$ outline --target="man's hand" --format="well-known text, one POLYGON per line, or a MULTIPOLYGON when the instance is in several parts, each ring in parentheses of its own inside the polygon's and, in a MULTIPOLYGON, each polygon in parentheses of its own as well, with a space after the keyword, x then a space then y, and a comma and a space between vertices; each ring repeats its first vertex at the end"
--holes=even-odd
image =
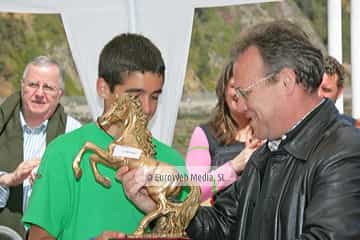
POLYGON ((20 163, 14 172, 8 173, 1 176, 1 182, 0 180, 1 185, 9 187, 16 186, 23 183, 23 181, 31 175, 32 170, 40 164, 40 160, 38 159, 33 159, 35 160, 22 161, 24 162, 20 163))
POLYGON ((153 211, 156 207, 155 203, 150 197, 145 187, 148 178, 143 168, 138 168, 130 170, 126 167, 122 167, 117 171, 116 176, 117 179, 122 182, 124 190, 128 198, 139 208, 146 213, 153 211))
POLYGON ((104 231, 101 235, 96 238, 96 240, 106 240, 113 239, 124 238, 125 236, 125 234, 118 232, 108 231, 104 231))
POLYGON ((239 175, 244 169, 247 163, 254 151, 258 149, 265 141, 257 139, 254 137, 252 129, 248 126, 246 139, 245 143, 245 147, 234 159, 230 161, 230 163, 235 172, 239 175))

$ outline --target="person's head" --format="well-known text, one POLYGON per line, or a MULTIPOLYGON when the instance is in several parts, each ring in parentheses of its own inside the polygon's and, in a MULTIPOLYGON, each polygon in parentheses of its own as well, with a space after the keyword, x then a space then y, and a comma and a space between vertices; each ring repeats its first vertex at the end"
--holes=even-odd
POLYGON ((318 93, 321 97, 326 97, 330 99, 335 102, 338 98, 343 92, 344 88, 344 68, 334 57, 328 56, 325 59, 324 68, 325 72, 324 72, 321 84, 319 88, 318 93))
POLYGON ((245 101, 246 110, 245 111, 246 115, 250 120, 250 125, 253 127, 255 136, 261 139, 275 139, 279 138, 284 134, 311 109, 320 102, 320 98, 317 94, 317 90, 321 82, 321 78, 323 73, 323 57, 321 51, 313 46, 308 37, 302 30, 295 25, 287 21, 275 21, 270 23, 260 24, 251 28, 248 33, 237 45, 235 50, 234 77, 237 95, 245 101))
POLYGON ((104 112, 108 109, 110 105, 119 95, 124 94, 134 95, 140 98, 144 112, 151 118, 155 113, 164 82, 165 69, 165 65, 159 49, 147 38, 139 34, 126 33, 115 37, 105 45, 100 55, 98 70, 97 91, 100 96, 104 98, 104 112))
POLYGON ((244 109, 240 107, 243 102, 242 100, 237 98, 234 87, 233 70, 233 63, 231 60, 225 67, 217 82, 216 90, 217 100, 217 104, 214 110, 213 115, 210 121, 210 125, 212 130, 217 138, 221 143, 226 144, 233 143, 236 139, 237 131, 245 125, 247 124, 247 120, 244 114, 244 109))
POLYGON ((63 71, 59 64, 54 59, 44 56, 37 57, 27 64, 23 73, 21 85, 22 110, 26 121, 33 121, 38 122, 38 120, 42 121, 50 118, 56 109, 64 92, 64 88, 63 71))

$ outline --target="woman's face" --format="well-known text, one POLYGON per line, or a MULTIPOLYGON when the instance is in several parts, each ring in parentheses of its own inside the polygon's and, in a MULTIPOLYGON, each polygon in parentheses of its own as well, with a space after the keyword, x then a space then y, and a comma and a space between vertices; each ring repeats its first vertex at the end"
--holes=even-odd
POLYGON ((225 89, 225 101, 227 105, 229 108, 231 116, 235 119, 233 120, 239 120, 244 118, 244 112, 246 107, 242 99, 237 98, 235 91, 234 84, 234 79, 232 76, 225 89))

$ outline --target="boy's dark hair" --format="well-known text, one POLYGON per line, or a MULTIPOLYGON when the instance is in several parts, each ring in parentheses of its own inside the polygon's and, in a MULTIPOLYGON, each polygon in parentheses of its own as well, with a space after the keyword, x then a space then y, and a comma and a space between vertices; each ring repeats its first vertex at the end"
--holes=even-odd
POLYGON ((98 72, 98 76, 104 79, 110 87, 111 92, 113 92, 115 85, 122 84, 124 80, 130 73, 138 71, 143 73, 147 72, 158 73, 164 80, 165 70, 165 65, 159 49, 148 39, 142 35, 130 33, 126 33, 117 36, 107 43, 101 52, 99 61, 98 72))

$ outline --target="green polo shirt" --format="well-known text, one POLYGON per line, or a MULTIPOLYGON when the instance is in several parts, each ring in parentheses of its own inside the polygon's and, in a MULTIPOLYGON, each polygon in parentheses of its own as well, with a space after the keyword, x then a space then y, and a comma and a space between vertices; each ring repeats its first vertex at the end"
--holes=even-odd
MULTIPOLYGON (((43 157, 39 171, 39 177, 35 182, 28 208, 23 218, 23 223, 39 225, 57 239, 80 240, 88 239, 98 235, 105 230, 133 233, 143 217, 143 213, 126 198, 121 184, 114 179, 116 171, 99 163, 98 168, 101 174, 110 178, 112 182, 111 188, 106 188, 96 182, 90 166, 89 156, 94 152, 88 150, 81 159, 82 176, 78 182, 73 173, 72 164, 81 147, 88 141, 104 149, 114 140, 112 138, 93 123, 84 126, 74 131, 59 137, 49 144, 43 157)), ((184 159, 177 151, 153 138, 156 151, 156 159, 163 161, 175 166, 184 166, 184 159)), ((181 194, 183 199, 186 190, 183 190, 181 194)))

